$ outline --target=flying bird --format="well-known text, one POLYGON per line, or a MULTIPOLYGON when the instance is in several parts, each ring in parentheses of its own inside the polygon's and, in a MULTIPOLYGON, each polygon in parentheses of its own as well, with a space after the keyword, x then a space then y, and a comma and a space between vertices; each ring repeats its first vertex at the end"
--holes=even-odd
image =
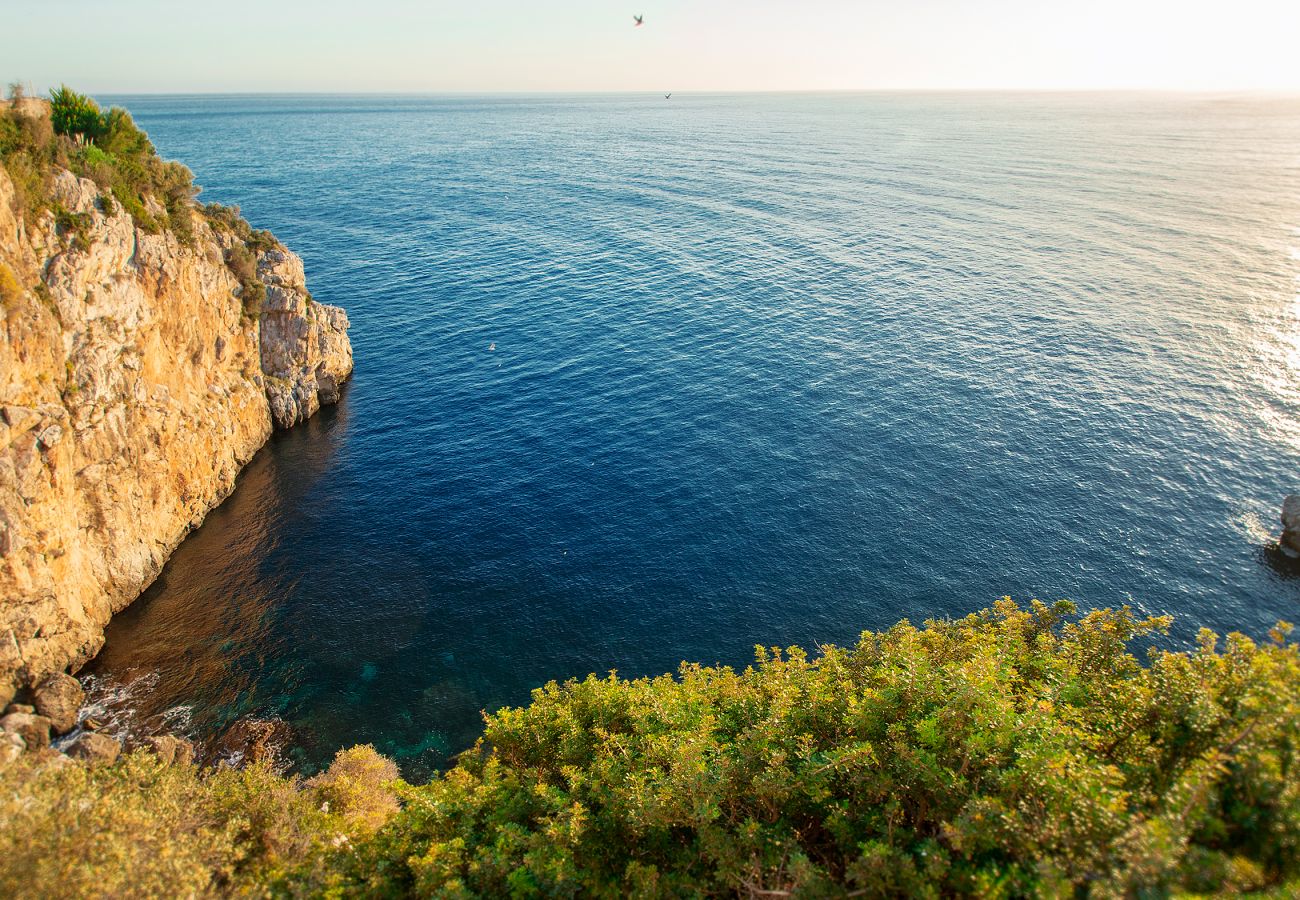
POLYGON ((643 15, 634 15, 635 24, 634 27, 640 27, 644 24, 643 21, 643 15))
POLYGON ((672 95, 671 92, 667 94, 665 94, 665 99, 670 99, 672 95))

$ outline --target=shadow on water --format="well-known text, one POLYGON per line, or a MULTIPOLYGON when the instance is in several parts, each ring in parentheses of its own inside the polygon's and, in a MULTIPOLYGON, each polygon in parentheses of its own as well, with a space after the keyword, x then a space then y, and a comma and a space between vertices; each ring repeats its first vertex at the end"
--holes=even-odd
POLYGON ((1259 548, 1258 554, 1260 561, 1275 576, 1285 581, 1295 581, 1300 580, 1300 559, 1283 551, 1279 543, 1271 542, 1259 548))
POLYGON ((201 740, 217 735, 242 716, 275 710, 276 704, 260 694, 259 680, 279 644, 283 601, 294 590, 295 576, 276 563, 303 499, 333 463, 348 426, 346 395, 343 403, 326 409, 293 430, 276 433, 243 470, 233 493, 180 545, 157 579, 138 599, 108 624, 104 649, 84 670, 92 702, 98 701, 99 712, 119 734, 140 736, 163 731, 182 731, 201 740))

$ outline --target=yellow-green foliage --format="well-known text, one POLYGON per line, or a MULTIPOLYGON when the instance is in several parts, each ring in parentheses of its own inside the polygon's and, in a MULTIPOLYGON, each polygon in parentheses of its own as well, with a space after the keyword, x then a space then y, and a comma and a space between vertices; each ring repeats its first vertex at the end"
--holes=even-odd
POLYGON ((372 840, 334 859, 330 885, 346 894, 480 896, 845 896, 1115 897, 1269 887, 1300 875, 1300 662, 1279 631, 1265 647, 1233 634, 1221 650, 1208 632, 1194 653, 1154 652, 1145 668, 1126 651, 1128 643, 1167 624, 1133 617, 1128 610, 1096 612, 1076 621, 1068 604, 1022 610, 1007 600, 992 611, 919 629, 904 622, 881 634, 866 633, 854 649, 827 648, 815 659, 798 650, 759 650, 757 665, 743 672, 684 664, 677 679, 590 678, 537 690, 530 706, 491 714, 480 745, 443 778, 404 792, 405 808, 372 840))
POLYGON ((51 122, 56 133, 82 140, 92 139, 101 135, 104 130, 104 118, 97 104, 90 97, 76 93, 65 85, 51 92, 50 98, 51 112, 51 122))
POLYGON ((36 770, 25 761, 0 771, 0 896, 162 896, 260 893, 319 896, 868 897, 1154 897, 1261 892, 1270 898, 1294 897, 1300 886, 1300 657, 1281 626, 1263 646, 1234 633, 1223 643, 1207 632, 1193 652, 1152 652, 1144 667, 1127 648, 1168 623, 1109 609, 1078 618, 1068 604, 1021 609, 1009 601, 965 619, 865 634, 854 648, 764 650, 746 671, 683 664, 678 675, 649 679, 590 678, 539 688, 529 706, 488 715, 484 737, 451 771, 418 788, 393 780, 395 768, 367 747, 340 752, 328 772, 302 783, 259 768, 199 775, 193 768, 169 769, 141 754, 101 769, 36 770))
POLYGON ((216 230, 230 234, 239 242, 245 244, 253 251, 268 251, 281 245, 271 232, 264 230, 256 230, 243 218, 238 205, 224 205, 212 203, 202 206, 202 211, 211 226, 216 230))
POLYGON ((266 287, 257 274, 257 260, 255 254, 244 243, 233 243, 225 253, 225 263, 239 283, 243 311, 249 318, 257 318, 266 296, 266 287))
POLYGON ((382 777, 396 774, 391 764, 366 746, 339 755, 342 762, 310 785, 277 775, 263 765, 203 772, 192 766, 167 766, 145 751, 127 755, 111 766, 41 767, 28 755, 0 770, 0 896, 41 898, 136 897, 179 897, 218 894, 265 894, 290 869, 300 878, 324 879, 316 869, 330 850, 371 832, 392 813, 396 801, 382 777))
POLYGON ((368 831, 377 830, 401 809, 396 796, 389 788, 399 780, 399 773, 395 763, 377 754, 369 744, 340 751, 327 771, 309 780, 306 785, 329 806, 329 811, 343 816, 358 828, 368 831))
POLYGON ((31 218, 48 206, 54 166, 68 164, 67 151, 72 143, 56 140, 49 118, 17 114, 11 107, 0 110, 0 160, 14 185, 19 206, 31 218))
POLYGON ((21 287, 13 273, 7 266, 0 264, 0 310, 12 309, 20 298, 22 294, 21 287))
POLYGON ((280 244, 269 231, 252 229, 248 222, 242 217, 238 206, 224 206, 217 204, 208 204, 202 207, 203 214, 214 231, 231 236, 233 240, 223 256, 227 266, 239 283, 243 310, 249 318, 258 318, 266 295, 266 287, 257 274, 257 253, 277 248, 280 244))

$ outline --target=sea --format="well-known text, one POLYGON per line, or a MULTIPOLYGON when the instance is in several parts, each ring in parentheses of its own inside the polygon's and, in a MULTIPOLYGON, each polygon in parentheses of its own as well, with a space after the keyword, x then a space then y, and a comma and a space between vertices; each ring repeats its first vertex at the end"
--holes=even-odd
POLYGON ((314 297, 347 308, 357 366, 340 404, 272 440, 247 467, 233 496, 181 545, 153 587, 109 625, 105 647, 87 670, 98 712, 119 733, 178 730, 205 742, 244 717, 280 721, 289 729, 288 762, 311 773, 343 746, 369 742, 417 779, 444 767, 480 735, 483 711, 522 704, 548 680, 671 673, 684 661, 744 667, 758 646, 852 644, 863 631, 970 614, 1006 596, 1175 616, 1165 647, 1188 648, 1201 626, 1263 638, 1277 620, 1300 620, 1300 580, 1274 550, 1281 499, 1300 490, 1300 97, 1287 95, 899 93, 675 94, 104 96, 129 110, 164 155, 189 165, 207 200, 236 205, 302 256, 314 297))

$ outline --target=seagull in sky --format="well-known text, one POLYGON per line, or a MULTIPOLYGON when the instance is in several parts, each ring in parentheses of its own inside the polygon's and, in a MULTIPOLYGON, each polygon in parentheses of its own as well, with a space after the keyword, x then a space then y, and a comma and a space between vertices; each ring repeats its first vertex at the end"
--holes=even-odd
POLYGON ((671 92, 666 94, 665 95, 665 99, 670 99, 672 95, 671 92))
POLYGON ((643 15, 634 15, 635 24, 634 27, 640 27, 644 24, 643 21, 643 15))

